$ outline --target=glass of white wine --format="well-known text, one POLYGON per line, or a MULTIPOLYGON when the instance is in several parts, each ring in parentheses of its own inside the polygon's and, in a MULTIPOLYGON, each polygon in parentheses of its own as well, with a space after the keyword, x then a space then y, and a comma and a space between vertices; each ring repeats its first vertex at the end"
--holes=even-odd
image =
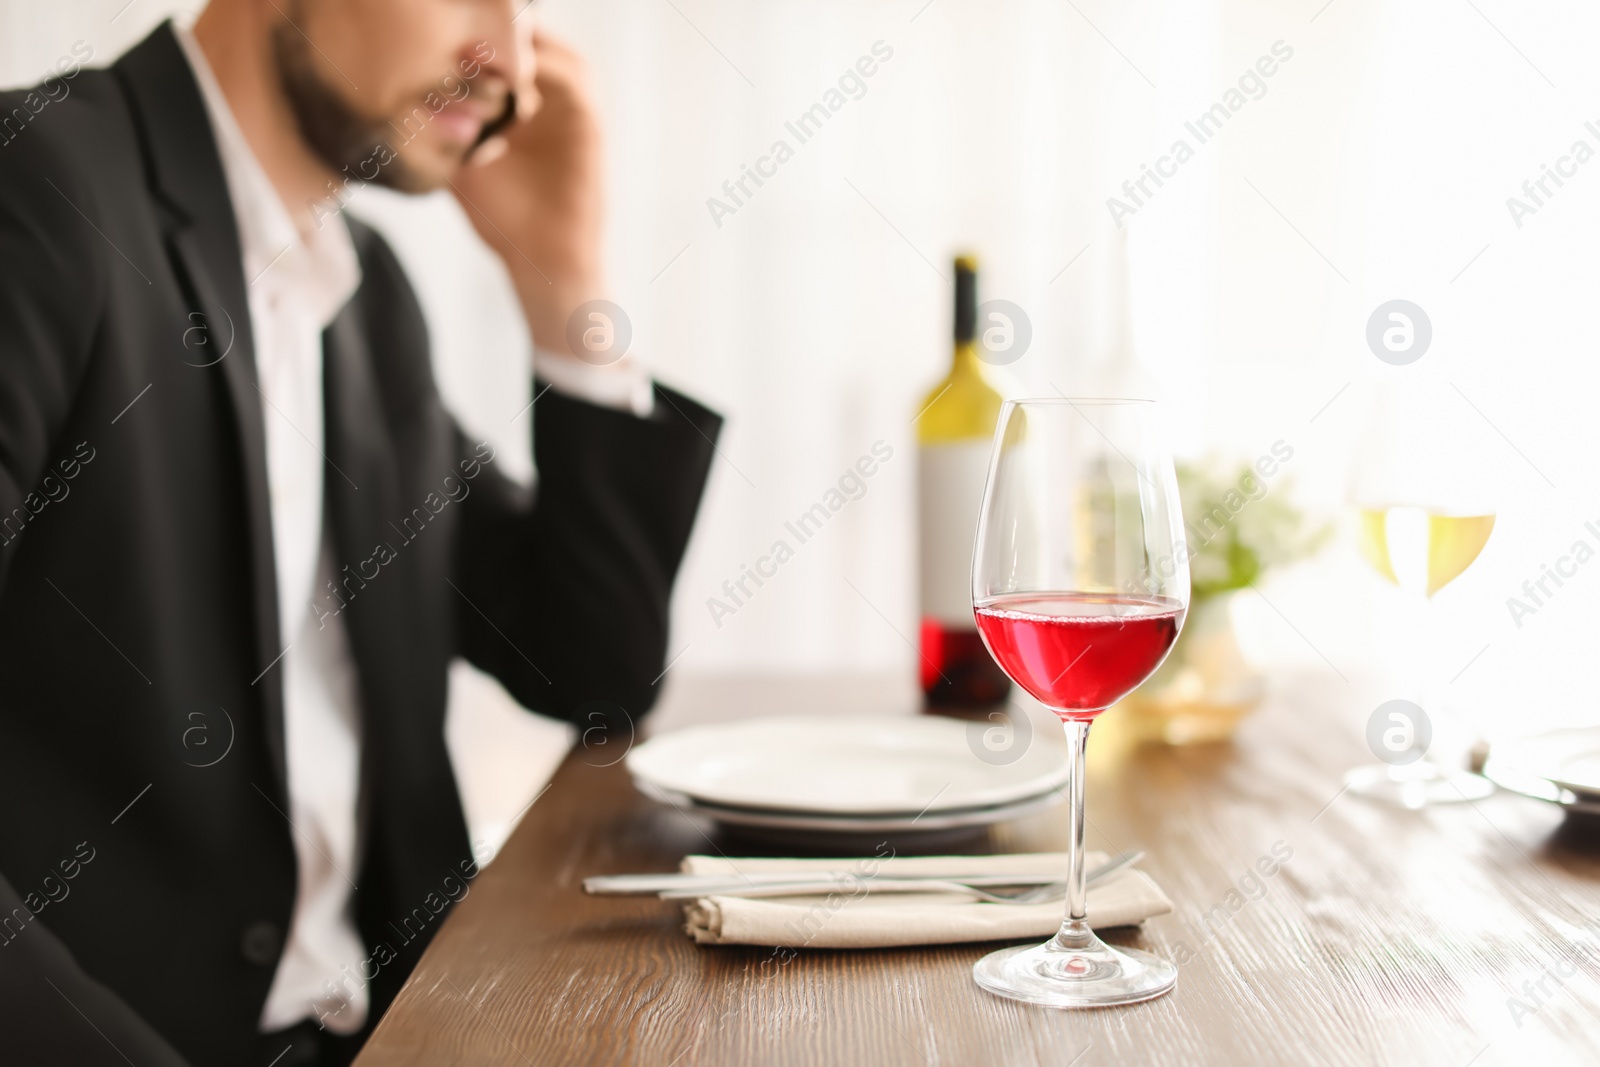
MULTIPOLYGON (((1459 424, 1447 425, 1417 393, 1390 393, 1381 396, 1363 443, 1352 491, 1358 512, 1360 553, 1378 574, 1399 588, 1395 613, 1408 639, 1403 642, 1407 674, 1422 680, 1416 695, 1435 737, 1426 755, 1411 762, 1377 763, 1355 767, 1344 778, 1351 792, 1412 808, 1479 799, 1494 792, 1490 781, 1461 767, 1467 746, 1431 695, 1431 610, 1433 597, 1473 565, 1488 543, 1497 520, 1486 476, 1474 468, 1476 451, 1459 424)), ((1409 749, 1418 723, 1396 720, 1397 751, 1409 749)))

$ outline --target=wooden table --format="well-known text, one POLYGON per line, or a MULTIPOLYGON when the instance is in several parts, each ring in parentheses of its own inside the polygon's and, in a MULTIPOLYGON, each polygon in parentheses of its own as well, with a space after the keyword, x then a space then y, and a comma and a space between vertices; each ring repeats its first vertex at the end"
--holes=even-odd
MULTIPOLYGON (((1332 677, 1289 679, 1230 744, 1179 749, 1130 746, 1107 719, 1092 738, 1088 807, 1091 848, 1149 850, 1143 865, 1174 899, 1176 912, 1107 938, 1184 961, 1174 994, 1132 1007, 1070 1012, 1004 1002, 977 989, 968 969, 992 944, 867 951, 807 951, 780 967, 765 948, 697 947, 683 934, 679 907, 651 899, 589 898, 579 885, 591 873, 674 869, 685 852, 749 853, 704 823, 642 798, 611 754, 575 751, 437 936, 359 1059, 357 1065, 892 1065, 1441 1064, 1600 1064, 1600 836, 1536 802, 1509 795, 1412 814, 1341 793, 1341 771, 1368 759, 1360 728, 1379 697, 1332 677), (1293 853, 1272 878, 1251 880, 1252 868, 1277 845, 1293 853)), ((659 726, 798 707, 847 715, 879 700, 884 684, 841 680, 756 679, 682 686, 659 726)), ((995 829, 983 849, 1061 848, 1064 809, 995 829)))

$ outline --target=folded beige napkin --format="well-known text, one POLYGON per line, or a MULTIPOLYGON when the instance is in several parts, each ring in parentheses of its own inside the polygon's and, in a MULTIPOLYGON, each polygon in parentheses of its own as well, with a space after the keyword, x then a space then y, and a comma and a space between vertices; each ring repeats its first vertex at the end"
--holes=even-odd
MULTIPOLYGON (((1047 937, 1059 928, 1065 907, 1061 900, 1032 905, 981 904, 957 893, 871 893, 872 878, 911 874, 930 875, 1036 873, 1068 870, 1064 852, 983 856, 894 857, 847 860, 739 858, 687 855, 680 868, 691 875, 844 870, 852 873, 833 894, 775 898, 704 897, 686 905, 686 930, 698 943, 824 948, 866 948, 1047 937)), ((1129 867, 1090 887, 1087 901, 1088 919, 1097 929, 1137 924, 1149 917, 1170 912, 1173 904, 1147 874, 1129 867)), ((1090 852, 1086 860, 1090 868, 1107 861, 1105 854, 1090 852)))

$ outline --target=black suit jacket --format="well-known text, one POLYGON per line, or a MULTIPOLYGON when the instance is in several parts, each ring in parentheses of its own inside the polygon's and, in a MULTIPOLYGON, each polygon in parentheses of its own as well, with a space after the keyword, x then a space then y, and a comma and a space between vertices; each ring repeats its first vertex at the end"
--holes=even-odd
MULTIPOLYGON (((82 71, 38 111, 24 92, 0 94, 0 119, 28 110, 0 136, 0 1011, 0 1047, 55 1062, 164 1062, 163 1041, 193 1064, 243 1064, 258 1058, 257 1026, 295 900, 296 866, 286 791, 279 627, 262 420, 240 250, 224 176, 199 91, 170 27, 164 26, 107 70, 82 71)), ((669 589, 690 531, 720 420, 687 398, 660 389, 650 420, 546 392, 533 410, 537 493, 521 492, 447 414, 434 387, 421 311, 395 257, 371 229, 352 223, 364 275, 359 291, 326 333, 326 514, 342 579, 338 597, 358 672, 363 717, 357 921, 371 955, 350 968, 368 982, 375 1021, 476 869, 443 737, 447 663, 459 654, 492 673, 527 707, 622 732, 650 706, 664 659, 669 589)))

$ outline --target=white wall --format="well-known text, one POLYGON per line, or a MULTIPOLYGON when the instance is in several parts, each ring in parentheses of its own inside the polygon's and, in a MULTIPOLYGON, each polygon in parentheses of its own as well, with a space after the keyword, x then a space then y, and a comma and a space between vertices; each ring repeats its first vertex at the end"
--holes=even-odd
MULTIPOLYGON (((1034 319, 1034 349, 1017 369, 1031 391, 1092 389, 1110 229, 1105 203, 1280 39, 1295 54, 1130 222, 1139 346, 1185 452, 1254 456, 1280 438, 1294 445, 1297 492, 1330 515, 1344 515, 1351 461, 1372 399, 1398 381, 1411 385, 1431 414, 1469 432, 1502 499, 1500 524, 1482 561, 1439 598, 1440 660, 1463 664, 1487 648, 1450 691, 1503 728, 1595 715, 1588 670, 1597 629, 1586 609, 1600 585, 1600 565, 1582 573, 1519 629, 1504 602, 1600 518, 1594 474, 1595 312, 1600 161, 1584 168, 1518 229, 1504 201, 1587 133, 1596 12, 1574 2, 1527 10, 1508 3, 1217 0, 1058 4, 1034 0, 767 0, 547 0, 536 13, 591 56, 610 133, 611 264, 641 350, 664 378, 705 398, 731 417, 676 602, 675 673, 847 668, 912 671, 914 624, 911 416, 946 359, 948 254, 969 246, 984 256, 984 293, 1016 300, 1034 319), (715 627, 704 602, 879 437, 896 453, 868 490, 734 617, 715 627), (705 204, 880 38, 895 51, 856 99, 719 228, 705 204), (1435 326, 1431 353, 1408 369, 1379 364, 1362 339, 1372 309, 1395 296, 1422 304, 1435 326)), ((503 437, 526 396, 515 316, 449 203, 391 204, 376 195, 364 210, 384 223, 423 283, 447 395, 471 426, 503 437)), ((1317 560, 1267 584, 1270 601, 1240 605, 1252 643, 1269 660, 1361 670, 1385 642, 1389 596, 1342 539, 1317 560)), ((160 0, 138 0, 112 24, 120 0, 55 7, 1 0, 0 76, 15 82, 42 70, 79 37, 108 59, 162 12, 160 0)))

